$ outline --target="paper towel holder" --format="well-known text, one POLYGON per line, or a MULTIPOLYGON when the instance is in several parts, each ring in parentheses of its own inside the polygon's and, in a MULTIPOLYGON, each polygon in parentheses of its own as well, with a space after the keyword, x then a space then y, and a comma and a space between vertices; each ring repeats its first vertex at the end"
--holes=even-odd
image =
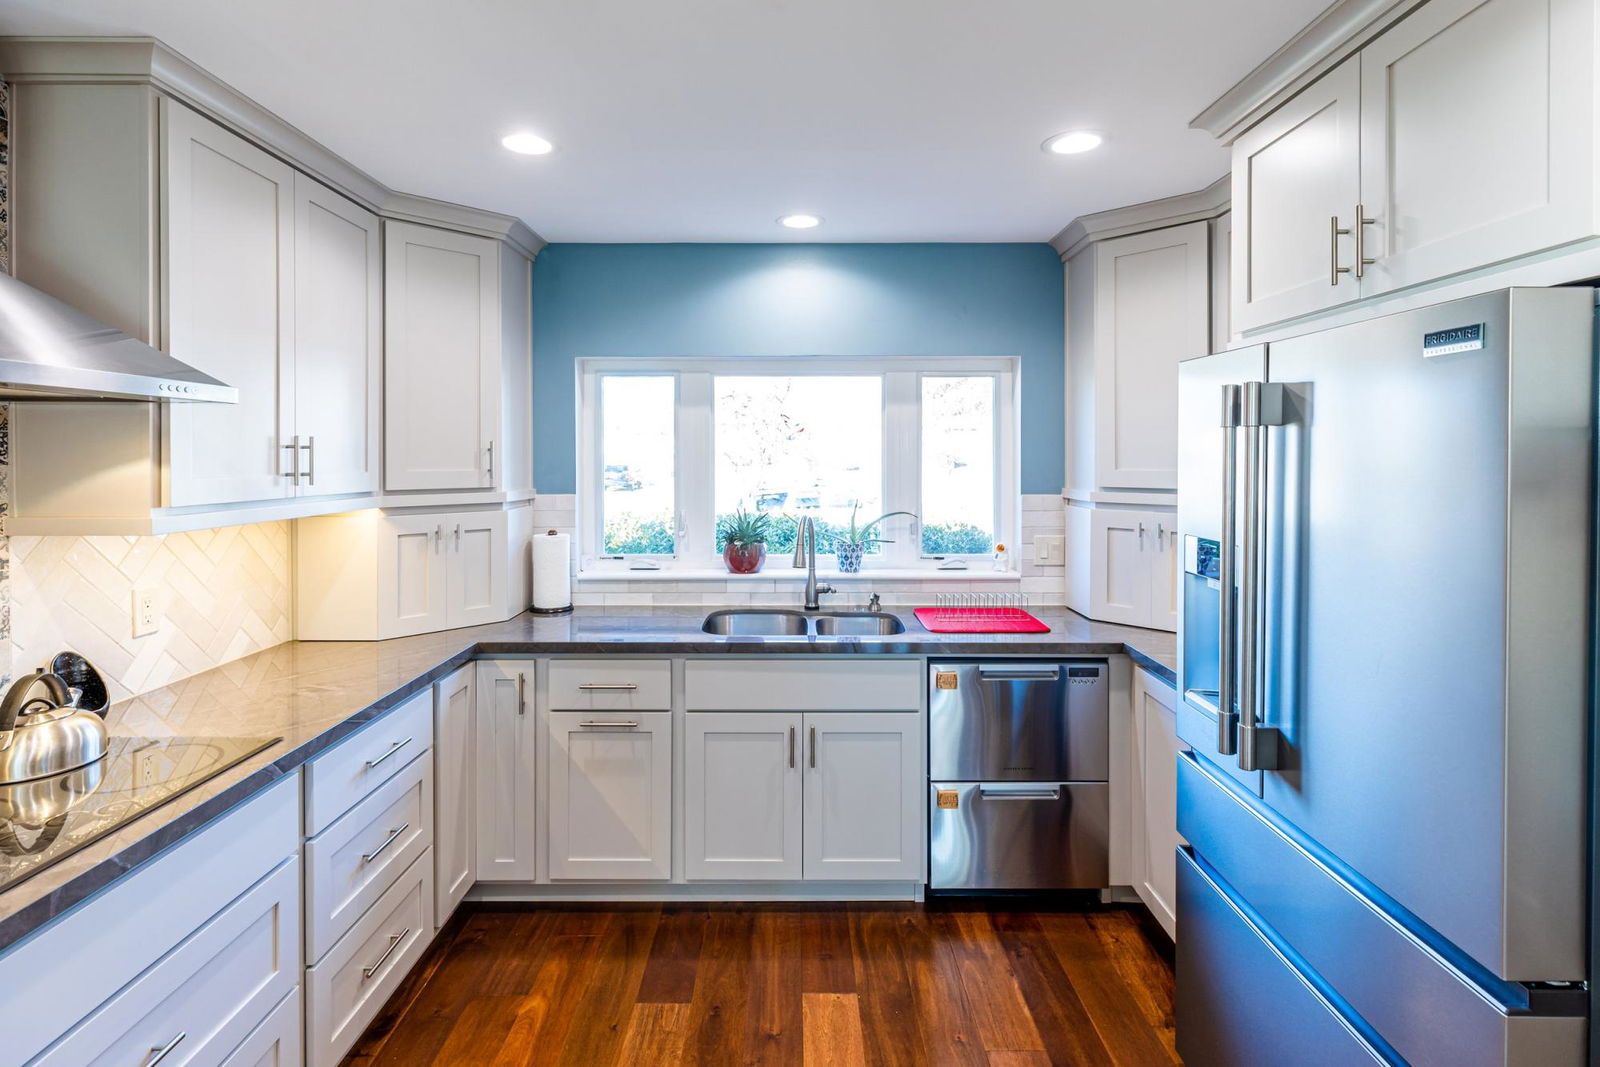
MULTIPOLYGON (((570 603, 562 607, 552 608, 539 608, 530 605, 528 610, 530 614, 541 616, 555 616, 573 613, 574 606, 570 603)), ((545 536, 554 536, 559 532, 554 529, 548 529, 545 536)))

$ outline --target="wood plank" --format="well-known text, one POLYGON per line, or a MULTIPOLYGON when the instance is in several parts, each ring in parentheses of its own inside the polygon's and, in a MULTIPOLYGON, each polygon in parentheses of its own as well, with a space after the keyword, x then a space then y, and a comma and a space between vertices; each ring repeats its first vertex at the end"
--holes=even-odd
POLYGON ((581 1008, 589 977, 595 965, 600 938, 590 934, 563 934, 554 937, 547 955, 528 994, 522 997, 516 1016, 508 1028, 498 1054, 492 1062, 495 1067, 514 1067, 557 1063, 565 1040, 581 1008))
MULTIPOLYGON (((1053 1067, 1054 1062, 1048 1053, 1040 1051, 994 1051, 988 1053, 988 1067, 1053 1067)), ((1062 1061, 1067 1064, 1073 1061, 1062 1061)))
MULTIPOLYGON (((986 911, 963 910, 943 914, 958 962, 961 982, 978 1028, 979 1040, 985 1050, 1043 1050, 1045 1046, 997 933, 986 911)), ((936 930, 941 917, 936 916, 936 930)))
POLYGON ((676 1067, 683 1063, 684 1044, 689 1032, 690 1005, 686 1003, 653 1003, 641 1002, 633 1007, 622 1046, 613 1062, 618 1067, 676 1067))
POLYGON ((457 1017, 445 1041, 432 1061, 438 1065, 493 1062, 499 1054, 524 1002, 522 996, 503 995, 473 998, 466 1003, 457 1017))
POLYGON ((697 970, 706 928, 711 919, 711 911, 701 904, 663 907, 638 995, 640 1003, 689 1003, 693 994, 697 970))
POLYGON ((842 904, 822 904, 802 910, 802 972, 801 987, 803 992, 855 992, 855 973, 851 950, 847 907, 842 904))
POLYGON ((750 944, 747 1000, 749 1005, 746 1021, 743 1064, 799 1067, 803 1058, 801 982, 800 970, 793 963, 801 954, 803 918, 792 909, 779 906, 767 906, 756 911, 750 944))
POLYGON ((659 920, 659 909, 653 906, 627 908, 614 915, 604 937, 599 940, 586 985, 558 1061, 573 1067, 584 1067, 611 1062, 621 1048, 659 920))
POLYGON ((804 1064, 808 1067, 865 1067, 866 1063, 858 996, 852 993, 804 993, 802 997, 804 1037, 804 1064))
POLYGON ((1075 988, 1075 980, 1062 966, 1040 924, 1038 916, 1029 912, 997 911, 989 917, 1033 1021, 1044 1041, 1043 1048, 1073 1064, 1114 1064, 1114 1060, 1075 988))
POLYGON ((918 1017, 916 1000, 900 937, 899 913, 887 906, 852 906, 849 910, 852 953, 864 1032, 867 1061, 874 1067, 918 1067, 928 1061, 918 1017))
POLYGON ((931 912, 918 908, 901 917, 899 933, 927 1061, 933 1067, 982 1067, 987 1061, 978 1042, 977 1029, 960 980, 958 964, 948 942, 936 932, 931 912))
POLYGON ((746 909, 720 908, 714 912, 705 934, 694 992, 690 1006, 689 1035, 685 1048, 685 1063, 709 1067, 737 1064, 741 1058, 748 1002, 749 946, 754 925, 754 912, 746 909))
POLYGON ((1139 1009, 1148 1026, 1161 1040, 1175 1062, 1179 1062, 1176 1050, 1174 1007, 1175 992, 1173 966, 1161 956, 1157 946, 1144 934, 1142 924, 1128 910, 1117 909, 1086 914, 1083 919, 1095 934, 1100 948, 1099 958, 1108 960, 1139 1009))

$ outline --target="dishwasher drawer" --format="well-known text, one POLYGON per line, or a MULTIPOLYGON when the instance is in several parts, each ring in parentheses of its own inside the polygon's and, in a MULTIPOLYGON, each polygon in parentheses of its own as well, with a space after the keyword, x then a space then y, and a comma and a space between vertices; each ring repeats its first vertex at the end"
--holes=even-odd
POLYGON ((1041 662, 996 660, 992 661, 936 661, 929 665, 929 766, 931 778, 973 782, 1107 781, 1109 765, 1109 669, 1104 661, 1041 662))
POLYGON ((1109 883, 1108 860, 1109 786, 1104 783, 1016 783, 934 782, 930 788, 930 887, 936 889, 1020 889, 1105 888, 1109 883))

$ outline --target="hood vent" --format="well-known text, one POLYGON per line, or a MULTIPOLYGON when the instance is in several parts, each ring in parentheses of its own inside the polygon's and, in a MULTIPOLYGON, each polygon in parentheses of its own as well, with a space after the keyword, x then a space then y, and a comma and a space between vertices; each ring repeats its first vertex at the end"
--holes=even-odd
POLYGON ((59 397, 123 399, 158 399, 236 403, 238 391, 120 330, 108 326, 69 305, 6 274, 0 272, 0 397, 59 397))

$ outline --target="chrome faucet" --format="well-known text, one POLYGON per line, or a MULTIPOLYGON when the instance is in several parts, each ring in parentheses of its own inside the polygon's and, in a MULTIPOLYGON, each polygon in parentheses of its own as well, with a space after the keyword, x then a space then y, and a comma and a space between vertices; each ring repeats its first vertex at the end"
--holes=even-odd
POLYGON ((804 594, 804 609, 814 611, 820 608, 819 595, 837 592, 831 585, 817 583, 816 574, 816 558, 815 529, 813 519, 808 516, 799 518, 796 530, 796 545, 793 563, 794 568, 805 566, 807 573, 804 594))

